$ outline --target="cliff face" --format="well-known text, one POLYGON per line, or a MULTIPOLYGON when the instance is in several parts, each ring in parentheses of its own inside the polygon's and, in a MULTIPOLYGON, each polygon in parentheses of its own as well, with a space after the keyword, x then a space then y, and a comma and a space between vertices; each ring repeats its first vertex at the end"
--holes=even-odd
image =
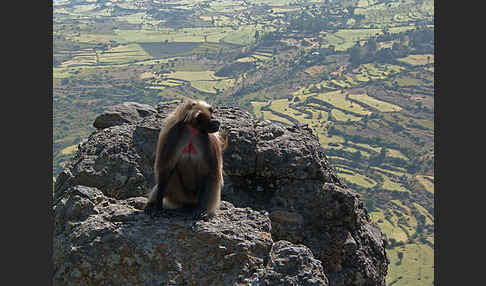
POLYGON ((186 215, 176 212, 153 218, 148 217, 141 210, 146 200, 145 195, 154 183, 153 163, 155 158, 154 150, 163 120, 176 104, 166 104, 153 107, 135 103, 126 103, 110 108, 96 119, 94 125, 97 129, 79 148, 72 160, 56 180, 54 199, 55 228, 54 232, 54 284, 115 285, 384 285, 388 262, 385 251, 386 237, 371 221, 358 194, 346 188, 337 176, 312 131, 304 126, 291 126, 254 119, 247 111, 234 107, 216 107, 215 117, 219 118, 228 136, 229 144, 224 156, 225 185, 222 191, 222 206, 217 216, 207 221, 194 221, 186 215))

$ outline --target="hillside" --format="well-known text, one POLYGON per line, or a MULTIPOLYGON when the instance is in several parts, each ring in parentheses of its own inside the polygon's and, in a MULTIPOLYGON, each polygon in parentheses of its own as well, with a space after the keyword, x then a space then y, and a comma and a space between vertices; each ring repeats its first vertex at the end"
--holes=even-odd
POLYGON ((93 129, 92 122, 108 106, 127 101, 135 101, 152 105, 183 97, 203 98, 215 104, 241 106, 259 118, 290 124, 307 124, 318 138, 328 157, 347 186, 361 194, 372 219, 378 223, 391 242, 388 246, 390 262, 386 285, 429 285, 433 284, 434 211, 434 82, 433 1, 415 0, 391 1, 291 1, 279 0, 257 1, 96 1, 79 0, 75 1, 55 1, 54 6, 53 52, 54 92, 53 98, 54 114, 53 177, 57 177, 66 161, 93 129))

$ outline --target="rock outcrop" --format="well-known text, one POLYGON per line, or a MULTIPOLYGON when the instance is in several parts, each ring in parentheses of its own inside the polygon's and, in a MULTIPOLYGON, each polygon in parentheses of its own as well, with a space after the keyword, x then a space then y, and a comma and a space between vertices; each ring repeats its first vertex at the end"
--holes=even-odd
POLYGON ((215 116, 220 119, 230 144, 224 154, 225 185, 223 189, 221 209, 215 217, 207 221, 195 221, 185 214, 176 211, 153 218, 146 216, 142 210, 147 192, 154 184, 154 152, 159 132, 164 119, 177 103, 162 104, 154 108, 134 103, 126 103, 108 109, 94 121, 98 129, 78 146, 78 151, 56 181, 54 195, 55 232, 54 237, 54 285, 61 285, 351 285, 385 285, 388 262, 385 250, 386 237, 370 219, 358 194, 348 189, 336 175, 336 171, 329 163, 319 142, 309 127, 256 120, 245 110, 235 107, 216 107, 215 116))

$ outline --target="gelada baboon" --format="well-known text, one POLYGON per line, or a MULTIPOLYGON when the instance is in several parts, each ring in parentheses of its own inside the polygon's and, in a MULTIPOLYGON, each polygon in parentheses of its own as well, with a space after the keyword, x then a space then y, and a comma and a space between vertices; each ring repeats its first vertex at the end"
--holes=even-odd
POLYGON ((155 168, 155 176, 156 184, 149 196, 144 212, 148 214, 167 208, 190 208, 196 217, 213 216, 219 207, 221 190, 223 183, 223 161, 222 154, 227 145, 227 140, 223 133, 219 131, 220 122, 213 118, 213 109, 206 101, 186 99, 166 118, 165 125, 160 132, 156 149, 155 168))

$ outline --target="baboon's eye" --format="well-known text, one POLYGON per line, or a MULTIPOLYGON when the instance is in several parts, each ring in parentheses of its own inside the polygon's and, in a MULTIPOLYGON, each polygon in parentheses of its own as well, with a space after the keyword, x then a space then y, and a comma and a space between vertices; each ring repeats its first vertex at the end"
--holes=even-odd
POLYGON ((199 111, 196 116, 196 121, 199 122, 203 122, 204 118, 204 115, 199 111))

